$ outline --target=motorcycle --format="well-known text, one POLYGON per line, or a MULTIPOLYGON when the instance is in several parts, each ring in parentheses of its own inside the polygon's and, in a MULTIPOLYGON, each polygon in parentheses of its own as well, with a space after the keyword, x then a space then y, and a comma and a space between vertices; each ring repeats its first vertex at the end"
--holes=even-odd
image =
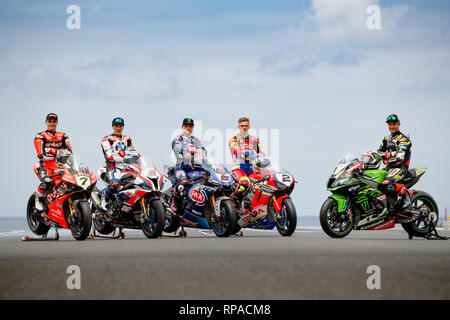
MULTIPOLYGON (((413 195, 411 203, 407 208, 402 208, 403 200, 400 196, 383 192, 383 182, 388 172, 380 169, 364 169, 364 163, 352 154, 348 154, 340 160, 327 182, 327 188, 332 194, 323 204, 320 211, 320 221, 323 231, 332 238, 342 238, 346 236, 353 230, 376 230, 389 229, 395 227, 396 223, 400 223, 409 236, 424 237, 428 234, 430 227, 434 227, 438 221, 439 213, 438 207, 435 201, 428 193, 412 189, 413 195)), ((408 189, 414 186, 426 172, 427 167, 410 169, 406 178, 400 182, 408 189)), ((378 153, 379 157, 377 168, 384 153, 378 153)))
MULTIPOLYGON (((120 186, 117 192, 113 193, 107 204, 107 209, 106 213, 101 207, 101 198, 104 190, 96 189, 92 196, 92 206, 94 231, 90 238, 97 237, 96 232, 100 233, 99 237, 108 235, 112 233, 115 234, 116 228, 120 228, 119 236, 123 238, 124 236, 122 229, 126 228, 131 229, 141 229, 146 237, 151 239, 160 237, 164 227, 165 212, 161 197, 161 189, 163 186, 163 176, 157 169, 150 157, 140 157, 134 153, 128 153, 124 158, 124 170, 121 171, 120 182, 120 186)), ((99 169, 99 175, 102 181, 109 185, 109 180, 105 167, 99 169)))
MULTIPOLYGON (((56 241, 59 237, 58 228, 70 229, 73 236, 76 240, 85 240, 88 236, 91 229, 91 210, 88 201, 97 181, 96 177, 90 169, 79 160, 76 156, 66 153, 58 154, 59 172, 49 178, 59 177, 52 188, 46 194, 44 202, 44 212, 37 211, 35 207, 35 192, 29 197, 27 208, 27 220, 30 230, 35 234, 41 236, 40 240, 45 239, 50 228, 53 227, 56 229, 56 241)), ((27 236, 22 240, 38 240, 36 239, 31 239, 27 236)))
POLYGON ((173 195, 172 191, 177 182, 174 172, 175 166, 165 166, 167 179, 172 182, 172 187, 164 192, 165 205, 167 214, 164 231, 168 233, 175 232, 181 227, 180 236, 186 237, 185 227, 204 229, 212 229, 216 236, 221 237, 227 237, 233 234, 234 227, 236 223, 236 214, 234 206, 227 194, 231 193, 233 179, 231 175, 222 164, 216 165, 209 163, 204 163, 201 165, 195 165, 196 170, 186 173, 190 183, 190 187, 184 195, 182 204, 185 209, 183 213, 179 215, 172 210, 169 205, 173 195))
POLYGON ((236 208, 238 218, 235 232, 237 232, 242 228, 263 229, 267 229, 271 230, 276 228, 280 235, 285 236, 291 236, 295 231, 297 224, 297 215, 295 207, 290 196, 295 186, 295 179, 291 173, 272 164, 270 159, 259 154, 253 155, 249 155, 249 162, 252 163, 254 170, 249 176, 251 184, 249 189, 245 195, 239 195, 235 192, 240 188, 240 184, 235 183, 235 190, 231 196, 231 198, 236 208))

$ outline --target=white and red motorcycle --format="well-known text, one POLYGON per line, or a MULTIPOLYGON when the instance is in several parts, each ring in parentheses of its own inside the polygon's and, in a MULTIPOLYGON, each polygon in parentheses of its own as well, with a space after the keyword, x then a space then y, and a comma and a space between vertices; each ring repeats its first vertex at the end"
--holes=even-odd
MULTIPOLYGON (((121 171, 119 179, 120 183, 118 191, 112 195, 107 204, 107 211, 102 210, 100 204, 100 200, 104 190, 100 190, 96 189, 92 197, 93 224, 95 229, 91 237, 95 237, 97 232, 104 236, 115 232, 116 228, 120 229, 118 237, 124 237, 123 228, 134 229, 141 229, 147 238, 159 238, 164 228, 165 218, 165 210, 161 198, 161 191, 163 184, 163 176, 157 169, 150 157, 139 157, 135 155, 126 155, 124 158, 124 170, 121 171)), ((109 180, 105 167, 99 169, 99 177, 109 186, 109 180)))

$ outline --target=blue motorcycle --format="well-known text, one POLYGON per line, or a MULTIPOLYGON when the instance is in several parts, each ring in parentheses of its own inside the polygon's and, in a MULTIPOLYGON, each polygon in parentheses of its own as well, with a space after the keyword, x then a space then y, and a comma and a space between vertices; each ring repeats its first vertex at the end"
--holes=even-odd
POLYGON ((228 195, 231 194, 234 182, 232 176, 223 164, 215 165, 208 163, 202 163, 204 164, 195 166, 193 170, 187 173, 190 184, 183 196, 183 203, 184 211, 181 215, 176 213, 170 208, 169 204, 173 196, 173 188, 177 183, 174 166, 165 166, 165 175, 168 180, 172 182, 172 187, 167 190, 163 191, 164 205, 166 209, 166 218, 164 230, 165 233, 172 233, 177 231, 181 226, 180 236, 185 237, 187 234, 183 227, 186 227, 212 230, 219 237, 227 237, 234 233, 235 227, 237 221, 235 208, 228 195))

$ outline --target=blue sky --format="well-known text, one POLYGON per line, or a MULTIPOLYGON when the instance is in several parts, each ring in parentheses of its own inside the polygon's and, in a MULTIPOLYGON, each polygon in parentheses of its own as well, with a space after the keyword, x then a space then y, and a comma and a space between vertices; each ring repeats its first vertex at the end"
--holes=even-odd
POLYGON ((76 151, 94 171, 103 163, 100 147, 100 139, 111 131, 110 123, 113 116, 122 115, 127 123, 126 131, 144 151, 151 154, 160 168, 170 161, 170 135, 186 115, 202 121, 204 129, 216 128, 222 131, 235 127, 236 119, 243 115, 250 116, 254 129, 280 129, 280 154, 282 163, 300 180, 293 197, 300 214, 316 215, 327 194, 325 182, 338 159, 346 151, 360 152, 376 148, 387 132, 384 122, 385 115, 395 112, 403 119, 402 129, 410 134, 413 141, 413 166, 429 166, 430 170, 418 187, 434 194, 441 206, 450 205, 445 181, 450 179, 446 164, 450 154, 445 142, 450 139, 449 120, 450 14, 448 1, 319 0, 309 1, 59 1, 0 1, 0 104, 4 118, 13 119, 3 124, 7 133, 14 132, 14 139, 5 139, 5 149, 14 158, 2 157, 2 167, 12 167, 3 176, 12 186, 4 184, 0 198, 5 207, 0 216, 23 215, 28 195, 36 188, 38 181, 31 169, 36 157, 31 140, 39 130, 43 130, 45 113, 55 112, 60 115, 60 130, 67 132, 76 151), (367 4, 380 4, 382 31, 369 31, 365 26, 367 4), (72 3, 81 7, 81 30, 68 30, 66 9, 72 3))

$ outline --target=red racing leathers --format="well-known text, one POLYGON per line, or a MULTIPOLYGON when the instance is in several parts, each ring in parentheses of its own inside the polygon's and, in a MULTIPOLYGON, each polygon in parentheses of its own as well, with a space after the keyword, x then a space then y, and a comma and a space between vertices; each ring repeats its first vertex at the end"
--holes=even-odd
POLYGON ((241 186, 238 190, 238 194, 246 190, 250 184, 250 181, 248 177, 253 171, 252 165, 247 157, 251 154, 255 155, 258 154, 264 154, 262 151, 261 145, 258 138, 253 136, 249 134, 245 137, 240 133, 231 138, 229 142, 229 146, 233 161, 232 172, 238 183, 241 186))
POLYGON ((59 150, 66 149, 72 153, 72 148, 70 144, 68 136, 62 132, 51 132, 47 130, 39 133, 35 136, 34 143, 39 161, 39 162, 34 165, 34 170, 41 182, 37 190, 37 196, 40 198, 44 196, 46 191, 48 191, 52 185, 57 183, 61 176, 51 177, 53 175, 57 174, 59 170, 56 159, 59 150))

